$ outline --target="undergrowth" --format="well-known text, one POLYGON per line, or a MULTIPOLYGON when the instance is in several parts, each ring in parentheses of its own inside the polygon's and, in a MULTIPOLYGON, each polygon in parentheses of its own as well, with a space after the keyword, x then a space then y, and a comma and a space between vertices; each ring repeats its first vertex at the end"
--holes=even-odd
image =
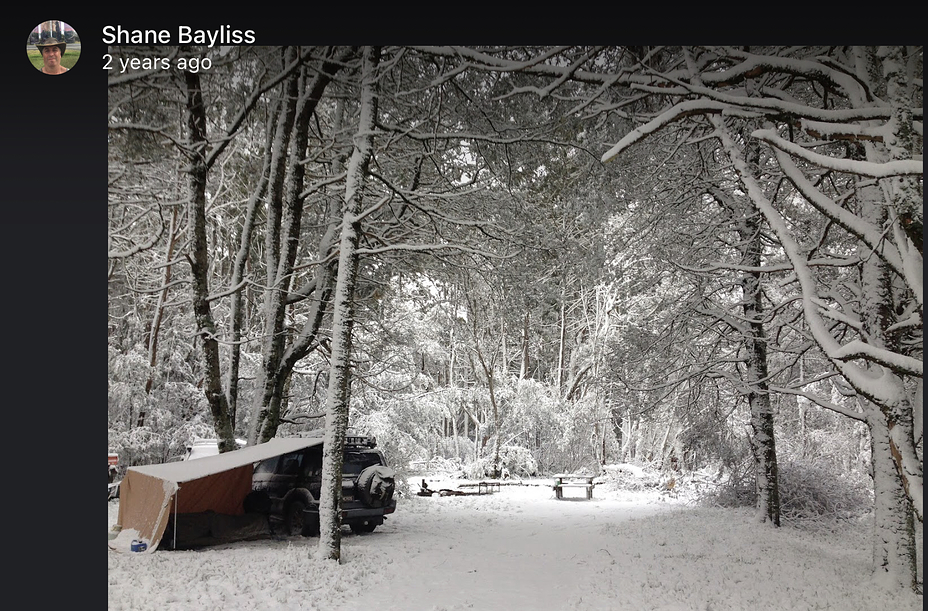
MULTIPOLYGON (((867 475, 854 472, 841 473, 831 465, 818 463, 808 460, 786 460, 778 464, 778 477, 781 518, 789 520, 811 520, 823 518, 844 519, 856 518, 870 511, 872 507, 872 483, 867 475)), ((749 507, 754 505, 755 495, 753 474, 749 463, 739 469, 735 469, 713 489, 708 490, 701 497, 702 502, 727 507, 749 507)))

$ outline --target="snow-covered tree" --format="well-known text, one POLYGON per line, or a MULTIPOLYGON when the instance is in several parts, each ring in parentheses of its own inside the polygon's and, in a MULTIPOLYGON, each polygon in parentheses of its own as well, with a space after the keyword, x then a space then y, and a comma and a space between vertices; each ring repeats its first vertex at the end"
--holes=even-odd
POLYGON ((920 48, 799 48, 749 49, 726 48, 680 49, 678 65, 659 73, 642 67, 629 86, 667 100, 666 106, 620 140, 603 157, 604 161, 619 159, 623 151, 672 123, 706 121, 742 184, 742 189, 776 235, 793 270, 792 285, 801 304, 807 332, 860 397, 859 410, 851 412, 810 396, 815 402, 866 422, 871 432, 876 496, 875 566, 877 574, 895 583, 915 583, 913 516, 922 521, 922 464, 914 434, 915 398, 921 383, 922 277, 921 238, 913 228, 922 226, 921 95, 922 52, 920 48), (745 149, 759 140, 772 149, 775 162, 758 172, 745 161, 745 149), (831 232, 843 232, 855 249, 839 253, 821 247, 831 232), (745 120, 764 123, 744 140, 737 129, 745 120), (784 187, 773 193, 764 186, 777 180, 784 187), (812 233, 799 230, 804 221, 817 227, 812 233), (798 199, 807 211, 801 218, 795 214, 798 199), (849 267, 858 269, 856 274, 837 273, 849 267))

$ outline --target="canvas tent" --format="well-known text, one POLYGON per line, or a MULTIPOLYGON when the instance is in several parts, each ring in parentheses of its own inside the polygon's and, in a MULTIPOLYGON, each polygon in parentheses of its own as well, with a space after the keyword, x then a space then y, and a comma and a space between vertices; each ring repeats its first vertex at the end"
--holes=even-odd
POLYGON ((244 512, 244 499, 251 492, 254 464, 269 458, 323 443, 321 438, 287 438, 271 440, 265 443, 214 456, 210 456, 188 461, 130 467, 120 485, 120 501, 115 538, 109 540, 109 548, 119 551, 128 551, 135 539, 147 543, 147 552, 155 551, 160 543, 172 514, 195 514, 209 511, 219 516, 242 516, 244 512))

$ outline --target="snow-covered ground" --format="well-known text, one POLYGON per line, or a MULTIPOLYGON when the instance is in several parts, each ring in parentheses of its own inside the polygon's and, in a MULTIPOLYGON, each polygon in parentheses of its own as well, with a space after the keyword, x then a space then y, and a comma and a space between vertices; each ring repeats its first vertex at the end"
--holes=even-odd
MULTIPOLYGON (((786 524, 779 529, 758 526, 747 511, 698 507, 656 491, 632 492, 597 486, 593 500, 556 500, 547 479, 505 486, 490 496, 402 497, 396 513, 373 534, 357 535, 344 531, 341 565, 314 558, 317 538, 287 537, 238 543, 191 551, 159 551, 149 554, 108 551, 108 609, 131 611, 279 610, 478 611, 554 610, 667 611, 782 610, 921 611, 923 598, 907 592, 884 592, 869 579, 871 548, 867 521, 812 528, 786 524)), ((108 502, 109 528, 116 523, 118 501, 108 502)))

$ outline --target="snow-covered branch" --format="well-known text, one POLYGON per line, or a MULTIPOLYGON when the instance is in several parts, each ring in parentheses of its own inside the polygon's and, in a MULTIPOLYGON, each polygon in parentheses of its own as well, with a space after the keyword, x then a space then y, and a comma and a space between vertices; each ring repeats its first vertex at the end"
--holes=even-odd
POLYGON ((842 415, 862 422, 866 422, 866 415, 860 412, 849 409, 830 401, 824 399, 815 394, 810 392, 787 387, 777 386, 771 386, 769 391, 785 394, 789 394, 805 398, 819 406, 842 415))
POLYGON ((828 351, 828 356, 833 359, 846 360, 861 358, 871 362, 877 363, 894 371, 899 374, 922 377, 923 373, 923 361, 871 345, 858 340, 854 340, 846 344, 828 351))
MULTIPOLYGON (((739 148, 729 133, 726 126, 717 118, 713 118, 723 147, 736 169, 755 206, 763 213, 779 240, 792 264, 803 295, 803 309, 806 322, 814 339, 856 390, 877 403, 884 403, 894 400, 893 393, 882 381, 880 376, 874 376, 870 371, 851 362, 843 352, 842 346, 825 325, 824 320, 816 302, 817 295, 815 279, 799 246, 781 215, 777 212, 747 165, 739 148)), ((870 356, 880 356, 878 362, 895 362, 884 355, 873 352, 870 356)), ((907 360, 902 364, 909 365, 907 360)))
POLYGON ((774 150, 779 166, 808 202, 814 206, 827 217, 833 220, 846 230, 869 246, 869 248, 878 253, 900 275, 904 275, 904 267, 897 249, 889 242, 883 239, 882 231, 859 216, 840 206, 814 186, 795 164, 787 153, 775 148, 774 150))
POLYGON ((677 104, 642 126, 632 130, 602 156, 601 161, 607 163, 636 143, 674 122, 693 115, 720 114, 728 108, 727 104, 704 100, 691 100, 677 104))
POLYGON ((482 257, 501 260, 513 258, 518 255, 502 255, 488 251, 469 247, 461 244, 392 244, 378 248, 357 248, 357 254, 362 255, 380 254, 394 251, 417 252, 432 252, 446 250, 476 255, 482 257))
POLYGON ((827 140, 865 140, 877 142, 883 142, 885 129, 881 127, 873 127, 862 125, 841 123, 836 124, 806 119, 800 119, 800 127, 812 137, 827 140))
POLYGON ((752 136, 765 142, 778 149, 825 169, 875 178, 887 178, 897 176, 923 176, 923 162, 919 160, 894 160, 883 163, 836 158, 831 156, 815 153, 797 144, 781 138, 773 129, 761 129, 753 132, 752 136))

